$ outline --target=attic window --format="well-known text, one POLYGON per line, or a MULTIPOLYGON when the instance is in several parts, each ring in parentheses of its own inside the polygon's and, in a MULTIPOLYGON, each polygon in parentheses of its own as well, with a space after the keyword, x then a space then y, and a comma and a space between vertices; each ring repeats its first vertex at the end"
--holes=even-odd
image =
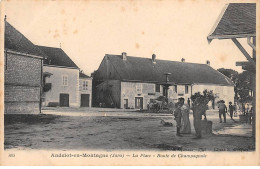
POLYGON ((138 93, 142 93, 142 84, 141 83, 137 83, 136 86, 136 92, 138 93))
POLYGON ((160 92, 160 86, 161 85, 157 84, 155 86, 155 92, 160 92))

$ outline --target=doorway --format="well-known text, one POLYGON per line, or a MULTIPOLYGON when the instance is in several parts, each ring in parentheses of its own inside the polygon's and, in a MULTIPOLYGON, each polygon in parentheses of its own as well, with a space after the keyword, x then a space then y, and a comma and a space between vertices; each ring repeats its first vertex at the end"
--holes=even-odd
POLYGON ((143 109, 143 98, 141 97, 135 97, 135 109, 143 109))
POLYGON ((124 109, 128 109, 128 99, 124 99, 124 109))
POLYGON ((81 107, 89 107, 89 94, 81 94, 81 107))
POLYGON ((69 94, 60 94, 60 107, 69 107, 69 94))

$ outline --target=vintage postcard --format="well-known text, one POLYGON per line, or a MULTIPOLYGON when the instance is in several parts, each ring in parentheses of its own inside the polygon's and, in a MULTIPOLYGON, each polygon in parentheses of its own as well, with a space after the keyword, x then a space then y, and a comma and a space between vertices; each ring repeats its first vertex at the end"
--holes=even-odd
POLYGON ((25 166, 119 166, 151 166, 250 165, 260 165, 259 115, 259 58, 259 17, 259 1, 254 0, 235 1, 231 0, 81 0, 2 0, 0 4, 0 69, 0 165, 25 166))

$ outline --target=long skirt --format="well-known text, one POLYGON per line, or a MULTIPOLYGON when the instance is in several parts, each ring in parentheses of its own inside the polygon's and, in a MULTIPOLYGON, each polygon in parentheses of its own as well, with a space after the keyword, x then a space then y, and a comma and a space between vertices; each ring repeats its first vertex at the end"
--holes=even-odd
POLYGON ((182 118, 181 124, 182 122, 181 127, 181 133, 186 134, 190 134, 191 132, 191 127, 189 117, 189 113, 188 112, 186 113, 187 112, 183 113, 182 118))

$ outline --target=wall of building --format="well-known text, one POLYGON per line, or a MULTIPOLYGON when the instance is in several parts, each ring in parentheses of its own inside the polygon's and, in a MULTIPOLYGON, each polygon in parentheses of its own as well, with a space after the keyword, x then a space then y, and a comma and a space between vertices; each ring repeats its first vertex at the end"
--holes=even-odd
POLYGON ((40 113, 40 101, 41 79, 41 65, 42 59, 36 58, 16 54, 8 53, 7 51, 7 56, 5 55, 4 67, 5 79, 5 108, 5 113, 9 114, 18 113, 26 114, 29 113, 40 113))
POLYGON ((185 103, 187 103, 188 98, 192 97, 191 96, 191 85, 182 85, 177 85, 177 99, 182 98, 184 98, 185 103), (186 86, 187 86, 188 90, 186 92, 186 86))
POLYGON ((121 82, 121 107, 119 108, 124 108, 124 99, 128 99, 128 107, 132 109, 136 108, 135 107, 135 97, 142 97, 143 99, 143 109, 147 109, 147 105, 150 101, 150 99, 154 99, 162 95, 163 91, 161 86, 160 92, 156 92, 155 89, 155 84, 151 83, 146 83, 128 82, 121 82), (136 88, 139 88, 140 86, 141 90, 140 90, 136 88), (138 85, 139 87, 137 87, 138 85))
POLYGON ((61 93, 68 94, 69 94, 69 106, 72 107, 79 107, 80 105, 79 85, 79 70, 77 69, 54 67, 44 65, 43 68, 43 72, 48 72, 54 74, 46 78, 46 83, 50 83, 52 84, 51 88, 48 92, 44 92, 43 97, 43 106, 48 106, 50 102, 54 102, 59 103, 60 95, 61 93), (62 76, 67 74, 68 78, 68 86, 63 86, 62 83, 62 76))
POLYGON ((119 80, 108 80, 110 81, 105 81, 101 83, 97 86, 96 87, 97 92, 96 93, 96 98, 95 102, 98 103, 99 106, 108 107, 113 107, 120 108, 121 89, 121 85, 119 80), (102 104, 104 105, 99 105, 102 104))
MULTIPOLYGON (((196 93, 197 92, 202 92, 207 89, 208 91, 212 90, 215 95, 216 95, 215 104, 215 105, 217 105, 217 101, 222 100, 224 100, 226 105, 231 101, 233 104, 234 102, 234 86, 226 86, 205 84, 197 84, 192 86, 192 94, 196 93)), ((211 103, 208 104, 211 105, 211 103)))
POLYGON ((89 101, 89 106, 92 107, 92 78, 79 78, 79 99, 81 99, 81 94, 89 94, 89 99, 90 103, 89 101), (86 90, 83 90, 83 81, 87 81, 88 85, 86 90))
MULTIPOLYGON (((164 86, 160 85, 160 92, 156 92, 155 87, 156 89, 156 84, 154 83, 148 83, 128 82, 121 82, 121 107, 119 108, 124 108, 124 99, 128 99, 128 107, 131 108, 135 108, 135 97, 142 97, 143 99, 143 109, 147 109, 147 104, 149 104, 151 99, 155 99, 159 97, 159 96, 163 96, 163 87, 164 86), (137 90, 137 85, 141 86, 141 91, 137 90)), ((175 91, 175 86, 170 86, 168 92, 168 102, 176 102, 177 100, 177 95, 175 91)))

